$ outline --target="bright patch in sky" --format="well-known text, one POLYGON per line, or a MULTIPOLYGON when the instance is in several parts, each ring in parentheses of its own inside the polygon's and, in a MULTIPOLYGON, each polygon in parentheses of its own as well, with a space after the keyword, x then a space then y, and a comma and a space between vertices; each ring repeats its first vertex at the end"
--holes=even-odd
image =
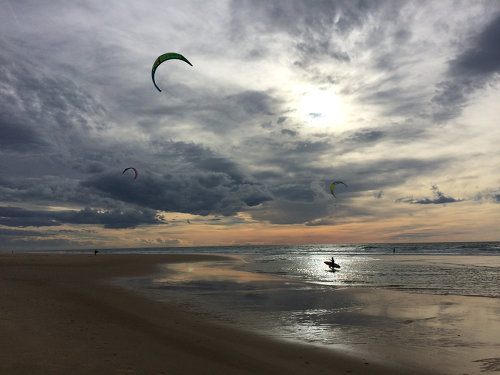
POLYGON ((301 121, 308 125, 312 125, 314 130, 318 130, 319 127, 323 130, 328 130, 329 127, 340 124, 342 120, 342 111, 339 98, 332 89, 310 88, 308 89, 302 90, 301 95, 298 101, 297 110, 301 121))

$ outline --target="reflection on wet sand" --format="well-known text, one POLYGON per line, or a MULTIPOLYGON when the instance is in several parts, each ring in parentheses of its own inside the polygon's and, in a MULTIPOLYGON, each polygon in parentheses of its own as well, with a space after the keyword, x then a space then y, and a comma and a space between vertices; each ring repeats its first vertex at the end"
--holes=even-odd
POLYGON ((500 349, 500 299, 494 298, 423 294, 375 288, 347 287, 306 283, 277 277, 269 274, 244 271, 241 266, 246 262, 245 257, 235 257, 230 260, 224 261, 169 264, 162 275, 141 286, 143 290, 148 289, 159 299, 176 299, 198 311, 208 313, 213 317, 236 324, 244 329, 261 331, 278 337, 329 346, 338 350, 345 350, 374 361, 378 360, 443 370, 443 373, 475 373, 496 371, 500 349))
POLYGON ((450 371, 458 366, 466 373, 477 373, 480 359, 497 357, 500 352, 500 300, 493 298, 415 294, 386 290, 356 289, 349 292, 363 306, 350 314, 347 321, 355 319, 370 321, 370 325, 363 331, 347 330, 351 336, 366 337, 369 331, 372 337, 370 350, 391 355, 395 359, 411 362, 421 358, 441 369, 450 371))
POLYGON ((194 262, 169 264, 165 266, 168 276, 155 279, 155 282, 180 283, 185 283, 201 281, 224 282, 232 282, 240 284, 253 282, 276 281, 279 279, 270 275, 262 274, 234 269, 235 262, 244 262, 244 258, 235 256, 232 261, 194 262))

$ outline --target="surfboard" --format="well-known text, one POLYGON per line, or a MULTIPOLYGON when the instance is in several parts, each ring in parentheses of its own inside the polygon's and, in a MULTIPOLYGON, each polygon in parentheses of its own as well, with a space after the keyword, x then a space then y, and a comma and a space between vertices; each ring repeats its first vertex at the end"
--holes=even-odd
POLYGON ((336 268, 340 268, 340 264, 339 266, 337 263, 333 263, 333 265, 331 261, 325 261, 323 262, 329 266, 329 267, 336 268))

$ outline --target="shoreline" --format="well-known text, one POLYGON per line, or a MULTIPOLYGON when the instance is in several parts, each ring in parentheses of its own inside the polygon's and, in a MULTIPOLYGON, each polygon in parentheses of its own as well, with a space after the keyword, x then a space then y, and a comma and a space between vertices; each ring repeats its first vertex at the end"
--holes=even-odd
MULTIPOLYGON (((493 297, 422 293, 378 287, 348 286, 329 286, 258 272, 248 272, 253 268, 240 268, 237 264, 239 256, 234 256, 229 260, 164 265, 162 274, 149 278, 125 279, 117 284, 133 289, 160 301, 175 301, 182 306, 221 322, 230 322, 233 327, 292 342, 307 343, 363 360, 369 359, 407 368, 425 368, 427 374, 437 370, 441 374, 490 372, 500 370, 500 359, 497 352, 500 347, 500 299, 493 297)), ((464 264, 461 257, 448 256, 431 260, 447 267, 464 264)), ((397 261, 419 263, 426 258, 404 256, 397 261)), ((395 259, 388 255, 387 261, 395 259)))
MULTIPOLYGON (((337 374, 400 374, 402 369, 391 364, 353 358, 342 353, 310 345, 284 342, 212 322, 203 316, 164 302, 160 303, 134 292, 104 283, 111 278, 153 275, 165 263, 198 261, 220 259, 225 257, 204 255, 93 255, 1 254, 0 259, 0 299, 2 308, 0 315, 0 373, 23 374, 124 374, 185 374, 189 373, 212 374, 314 374, 322 373, 337 374)), ((408 374, 425 374, 430 372, 417 369, 403 369, 408 374)))

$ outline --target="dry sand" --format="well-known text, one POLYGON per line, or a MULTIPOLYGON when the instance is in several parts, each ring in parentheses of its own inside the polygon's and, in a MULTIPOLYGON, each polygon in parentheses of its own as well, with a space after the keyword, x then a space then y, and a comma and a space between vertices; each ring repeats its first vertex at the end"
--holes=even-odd
POLYGON ((425 372, 414 369, 395 368, 392 364, 352 358, 328 349, 279 341, 208 321, 201 316, 167 303, 161 303, 101 281, 118 276, 139 276, 153 273, 161 263, 209 260, 211 256, 177 255, 78 255, 0 254, 0 374, 275 374, 419 374, 425 372))

